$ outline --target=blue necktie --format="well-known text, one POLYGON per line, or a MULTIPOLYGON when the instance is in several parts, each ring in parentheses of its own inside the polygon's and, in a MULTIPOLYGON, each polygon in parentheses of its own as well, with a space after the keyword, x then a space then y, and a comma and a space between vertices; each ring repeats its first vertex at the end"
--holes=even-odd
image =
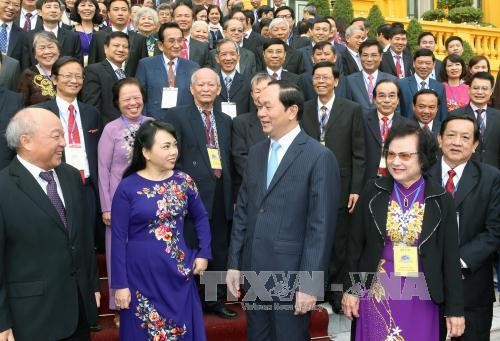
POLYGON ((8 38, 7 37, 7 24, 3 23, 0 27, 0 51, 4 53, 7 53, 8 38))
POLYGON ((481 139, 485 138, 484 137, 484 133, 486 128, 485 115, 485 109, 478 109, 476 110, 477 116, 477 121, 479 129, 481 139))
POLYGON ((271 141, 271 149, 270 156, 268 161, 267 174, 267 186, 268 188, 270 184, 279 164, 278 157, 278 151, 281 147, 281 146, 277 141, 273 141, 272 143, 271 141))
POLYGON ((225 83, 228 94, 229 93, 232 81, 231 77, 227 76, 225 79, 225 83))

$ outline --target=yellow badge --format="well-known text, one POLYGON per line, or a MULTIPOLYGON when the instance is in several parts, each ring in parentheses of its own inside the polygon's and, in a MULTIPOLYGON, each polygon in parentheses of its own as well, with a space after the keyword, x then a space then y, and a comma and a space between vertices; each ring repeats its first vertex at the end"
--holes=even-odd
POLYGON ((394 246, 394 271, 396 276, 413 277, 418 277, 418 264, 417 247, 413 246, 394 246))
POLYGON ((210 160, 211 168, 221 170, 222 168, 221 162, 219 149, 215 148, 207 148, 208 155, 210 160))

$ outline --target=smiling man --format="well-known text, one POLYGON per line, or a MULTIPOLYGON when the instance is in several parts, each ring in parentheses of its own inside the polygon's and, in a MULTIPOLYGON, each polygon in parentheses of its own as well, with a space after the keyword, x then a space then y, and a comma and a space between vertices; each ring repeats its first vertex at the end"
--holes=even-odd
POLYGON ((413 67, 411 59, 411 54, 406 52, 407 42, 407 32, 401 27, 396 26, 391 29, 389 36, 390 38, 390 46, 388 50, 384 52, 382 61, 380 66, 380 70, 393 75, 399 78, 407 77, 413 74, 413 67))
POLYGON ((430 89, 422 89, 415 94, 413 98, 413 108, 415 120, 419 123, 420 127, 429 131, 436 137, 439 133, 441 125, 436 118, 438 112, 439 104, 439 96, 434 90, 430 89))

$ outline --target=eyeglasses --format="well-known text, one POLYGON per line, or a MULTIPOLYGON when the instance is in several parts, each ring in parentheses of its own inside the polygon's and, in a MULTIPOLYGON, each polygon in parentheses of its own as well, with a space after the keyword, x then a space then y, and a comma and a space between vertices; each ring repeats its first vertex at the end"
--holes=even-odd
POLYGON ((399 159, 403 161, 409 161, 413 155, 415 155, 419 153, 417 152, 411 152, 413 153, 407 152, 396 153, 394 152, 388 151, 386 157, 388 161, 392 161, 393 160, 398 156, 399 159))
POLYGON ((334 76, 326 75, 316 75, 312 77, 312 80, 315 81, 328 81, 334 78, 332 77, 334 76))
POLYGON ((276 16, 277 18, 288 19, 292 18, 292 15, 290 14, 286 14, 282 15, 278 15, 276 16))
POLYGON ((57 75, 57 76, 62 78, 63 80, 68 81, 72 80, 73 78, 79 81, 83 80, 84 76, 81 74, 60 74, 62 75, 57 75))

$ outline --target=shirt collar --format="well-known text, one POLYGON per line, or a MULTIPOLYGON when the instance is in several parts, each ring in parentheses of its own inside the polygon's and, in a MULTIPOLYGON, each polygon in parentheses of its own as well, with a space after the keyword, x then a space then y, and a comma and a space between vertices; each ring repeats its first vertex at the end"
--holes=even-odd
POLYGON ((416 80, 418 86, 420 86, 421 82, 424 81, 426 82, 427 87, 429 87, 429 76, 425 79, 420 78, 415 72, 414 76, 416 80))
MULTIPOLYGON (((278 142, 281 147, 283 151, 283 156, 294 140, 300 132, 300 126, 297 124, 298 125, 289 132, 276 141, 277 142, 278 142)), ((271 139, 271 143, 272 142, 276 140, 271 139)))
POLYGON ((321 103, 321 102, 318 96, 317 100, 318 108, 319 110, 322 106, 326 106, 327 107, 327 111, 330 112, 332 109, 333 103, 335 99, 335 94, 333 91, 333 95, 331 99, 325 104, 321 103))
MULTIPOLYGON (((373 77, 373 81, 376 82, 378 77, 378 70, 376 70, 371 74, 373 77)), ((368 78, 369 74, 363 69, 362 72, 364 78, 368 83, 368 78)), ((375 86, 375 83, 374 84, 375 86)))
POLYGON ((357 57, 359 56, 358 52, 353 51, 353 50, 348 47, 346 47, 349 52, 353 57, 357 57))
POLYGON ((54 29, 47 29, 45 25, 43 25, 44 32, 45 31, 54 33, 54 34, 57 38, 58 34, 59 26, 58 24, 54 29))
MULTIPOLYGON (((448 171, 452 169, 449 165, 445 162, 444 158, 443 156, 441 161, 442 175, 442 179, 448 179, 448 171)), ((454 168, 453 169, 456 173, 456 175, 455 176, 460 180, 467 162, 466 162, 459 165, 454 168)), ((456 183, 455 186, 456 188, 456 183)))
MULTIPOLYGON (((20 155, 17 155, 17 157, 19 161, 29 172, 35 179, 39 178, 39 176, 41 172, 45 172, 46 170, 39 167, 22 158, 20 155)), ((48 171, 52 171, 54 169, 52 169, 48 171)))
POLYGON ((0 25, 4 24, 5 23, 7 25, 6 30, 9 31, 11 30, 13 22, 11 21, 9 22, 5 22, 0 20, 0 25))
POLYGON ((230 77, 231 80, 235 80, 234 79, 236 73, 236 69, 234 70, 229 74, 226 74, 225 72, 221 70, 222 77, 225 82, 226 77, 230 77))
POLYGON ((394 117, 394 113, 387 116, 385 116, 381 114, 377 111, 377 114, 379 122, 381 121, 383 117, 388 117, 388 122, 392 122, 392 121, 394 117))
POLYGON ((68 109, 70 104, 72 104, 74 107, 76 112, 78 113, 79 109, 78 108, 77 100, 76 98, 70 103, 67 102, 58 96, 56 96, 56 102, 58 107, 61 112, 61 113, 65 118, 68 114, 68 109))
POLYGON ((477 115, 476 110, 480 109, 484 109, 487 110, 487 104, 484 108, 480 108, 471 102, 469 104, 473 111, 475 116, 477 117, 477 115))
POLYGON ((396 56, 402 57, 401 58, 401 59, 403 58, 403 54, 402 53, 399 55, 396 53, 390 48, 389 47, 389 51, 390 51, 393 58, 393 59, 397 57, 396 56))
POLYGON ((281 76, 283 69, 283 68, 278 69, 280 70, 274 71, 270 69, 271 68, 266 67, 267 72, 272 78, 273 73, 276 73, 278 75, 278 79, 281 80, 281 76))
MULTIPOLYGON (((431 121, 430 121, 427 125, 430 131, 432 131, 433 124, 433 120, 431 121)), ((424 127, 425 124, 417 120, 417 121, 421 128, 425 128, 424 127)))
POLYGON ((36 9, 32 11, 28 11, 23 8, 21 8, 21 13, 24 17, 27 13, 31 13, 32 15, 31 19, 32 19, 38 15, 38 11, 36 9))
POLYGON ((109 63, 111 66, 114 72, 115 71, 118 69, 121 69, 123 72, 123 67, 119 67, 117 66, 112 62, 108 59, 106 59, 109 63))

